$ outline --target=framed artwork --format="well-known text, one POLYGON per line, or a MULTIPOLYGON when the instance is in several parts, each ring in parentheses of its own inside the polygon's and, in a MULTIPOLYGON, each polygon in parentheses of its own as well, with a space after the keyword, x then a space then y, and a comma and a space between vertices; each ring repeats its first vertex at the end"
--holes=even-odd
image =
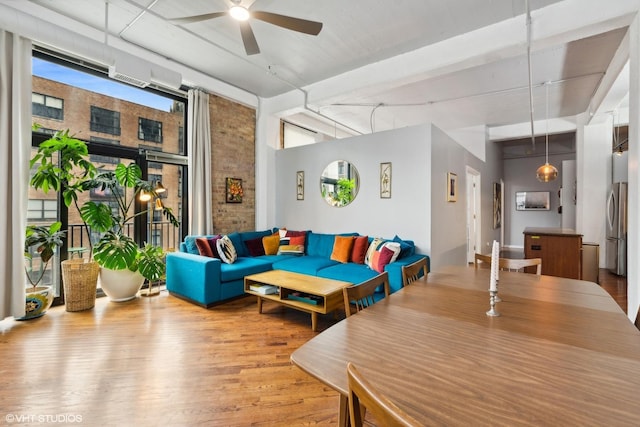
POLYGON ((532 210, 536 211, 543 210, 550 210, 550 192, 546 191, 516 191, 516 211, 527 211, 532 210))
POLYGON ((304 200, 304 171, 300 171, 296 172, 296 194, 297 200, 304 200))
POLYGON ((454 173, 449 172, 447 175, 447 201, 450 202, 456 202, 457 200, 457 175, 454 173))
POLYGON ((226 203, 242 203, 243 193, 242 183, 242 179, 237 178, 233 178, 227 177, 226 180, 226 203))
POLYGON ((502 205, 502 192, 501 183, 493 183, 493 228, 496 229, 501 227, 502 205))
POLYGON ((391 162, 386 162, 384 163, 380 163, 380 198, 391 198, 392 173, 392 166, 391 162))

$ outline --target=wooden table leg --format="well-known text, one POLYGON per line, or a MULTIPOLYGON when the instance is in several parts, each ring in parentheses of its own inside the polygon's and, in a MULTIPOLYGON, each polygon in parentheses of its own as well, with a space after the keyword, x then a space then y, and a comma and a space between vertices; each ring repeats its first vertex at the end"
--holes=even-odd
POLYGON ((317 320, 318 314, 315 312, 311 312, 312 327, 312 331, 317 331, 317 320))
POLYGON ((259 296, 257 296, 257 301, 258 313, 261 314, 262 312, 262 302, 263 302, 261 297, 259 296))
POLYGON ((347 396, 340 394, 339 413, 339 427, 347 427, 350 425, 349 414, 348 404, 348 400, 347 396))

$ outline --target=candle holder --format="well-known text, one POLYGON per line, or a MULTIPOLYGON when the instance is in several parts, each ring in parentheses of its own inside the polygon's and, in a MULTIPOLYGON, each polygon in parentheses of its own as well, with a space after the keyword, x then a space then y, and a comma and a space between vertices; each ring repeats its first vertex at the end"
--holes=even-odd
POLYGON ((496 303, 501 302, 502 302, 502 300, 498 294, 499 284, 499 280, 496 279, 496 290, 495 301, 496 303))
POLYGON ((490 290, 490 310, 486 312, 486 315, 492 317, 496 317, 500 316, 500 313, 495 309, 497 293, 497 290, 495 291, 490 290))

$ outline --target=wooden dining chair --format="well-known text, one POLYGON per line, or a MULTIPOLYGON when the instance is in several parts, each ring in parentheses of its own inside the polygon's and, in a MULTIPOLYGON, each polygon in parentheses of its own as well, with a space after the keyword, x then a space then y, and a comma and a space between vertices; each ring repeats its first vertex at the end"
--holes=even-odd
POLYGON ((348 398, 350 423, 352 427, 362 427, 365 414, 367 410, 373 415, 377 424, 382 426, 399 427, 421 426, 422 424, 417 421, 401 409, 370 384, 350 361, 347 365, 348 385, 349 394, 348 398))
MULTIPOLYGON (((541 276, 542 263, 542 259, 540 258, 519 259, 499 258, 499 262, 498 266, 500 270, 506 271, 527 272, 526 267, 536 267, 536 274, 541 276)), ((474 265, 476 269, 480 267, 490 268, 492 255, 487 255, 476 253, 474 257, 474 265)))
POLYGON ((353 308, 357 312, 375 303, 374 298, 375 289, 382 285, 384 290, 385 297, 389 297, 390 291, 388 273, 384 272, 367 281, 344 288, 343 289, 343 294, 345 306, 345 312, 347 317, 351 316, 353 308))
POLYGON ((402 283, 403 287, 406 286, 421 277, 421 271, 426 280, 428 274, 427 263, 427 258, 423 258, 418 261, 411 264, 402 266, 402 283))

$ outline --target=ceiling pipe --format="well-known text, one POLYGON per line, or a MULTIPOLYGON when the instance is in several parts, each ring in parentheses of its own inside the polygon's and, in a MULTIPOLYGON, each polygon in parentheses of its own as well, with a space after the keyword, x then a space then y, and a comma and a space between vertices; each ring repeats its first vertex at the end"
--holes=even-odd
POLYGON ((534 119, 533 94, 532 72, 531 59, 531 14, 530 9, 529 0, 525 0, 526 6, 526 17, 527 39, 527 54, 528 70, 529 92, 530 118, 531 132, 532 150, 536 151, 535 150, 535 142, 534 119))

